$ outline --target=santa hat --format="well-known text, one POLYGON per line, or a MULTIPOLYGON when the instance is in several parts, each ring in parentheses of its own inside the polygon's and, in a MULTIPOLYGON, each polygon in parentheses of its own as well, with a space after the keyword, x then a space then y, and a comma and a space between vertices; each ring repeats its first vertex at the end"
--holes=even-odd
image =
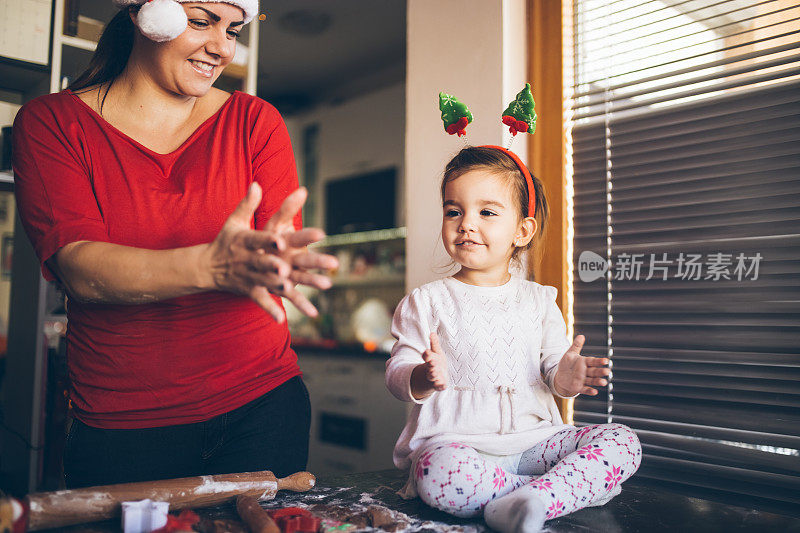
MULTIPOLYGON (((186 29, 188 22, 185 12, 179 4, 197 0, 113 0, 114 4, 120 8, 139 5, 141 7, 136 15, 136 24, 144 35, 154 41, 160 42, 172 40, 178 36, 186 29)), ((244 22, 249 23, 258 13, 258 0, 201 0, 205 2, 226 3, 243 9, 245 17, 244 22)))

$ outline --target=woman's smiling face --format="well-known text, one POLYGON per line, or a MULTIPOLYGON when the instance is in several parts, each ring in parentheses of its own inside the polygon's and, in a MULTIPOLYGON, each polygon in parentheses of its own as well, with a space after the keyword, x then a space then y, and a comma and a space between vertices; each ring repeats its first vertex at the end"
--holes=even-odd
POLYGON ((199 97, 205 95, 224 69, 233 59, 239 31, 244 23, 244 14, 241 8, 225 3, 197 3, 181 3, 186 13, 188 21, 187 29, 175 39, 162 43, 142 43, 149 48, 148 53, 152 53, 155 67, 151 74, 159 85, 171 92, 182 95, 199 97))

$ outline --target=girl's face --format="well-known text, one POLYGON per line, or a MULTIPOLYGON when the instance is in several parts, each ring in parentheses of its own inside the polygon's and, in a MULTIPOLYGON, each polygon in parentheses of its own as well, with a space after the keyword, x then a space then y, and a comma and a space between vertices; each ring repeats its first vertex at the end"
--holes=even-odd
POLYGON ((244 22, 244 12, 238 7, 223 3, 198 3, 181 3, 188 19, 187 29, 175 39, 162 43, 155 43, 146 38, 142 39, 143 43, 153 60, 154 69, 150 74, 160 86, 176 94, 199 97, 205 95, 226 66, 230 63, 234 55, 238 34, 244 22))
POLYGON ((509 263, 516 246, 526 246, 535 233, 535 223, 533 218, 522 219, 510 184, 503 177, 485 170, 478 169, 466 173, 445 185, 443 208, 442 240, 447 253, 463 267, 455 277, 469 283, 480 284, 501 284, 507 280, 509 263))

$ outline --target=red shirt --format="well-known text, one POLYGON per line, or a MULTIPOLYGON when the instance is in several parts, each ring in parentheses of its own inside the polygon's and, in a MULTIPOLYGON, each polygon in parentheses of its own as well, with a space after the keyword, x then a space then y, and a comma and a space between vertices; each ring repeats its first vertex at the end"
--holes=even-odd
MULTIPOLYGON (((237 91, 172 154, 157 154, 116 129, 70 91, 35 98, 20 110, 14 124, 14 155, 15 189, 21 220, 41 262, 45 279, 54 280, 54 275, 43 263, 65 244, 82 240, 107 242, 147 249, 178 248, 212 241, 253 181, 258 181, 265 193, 255 217, 255 227, 261 227, 278 208, 285 197, 298 186, 295 164, 287 130, 276 108, 259 99, 237 91)), ((141 305, 88 304, 70 300, 68 307, 67 357, 72 389, 71 395, 77 418, 92 426, 106 428, 143 428, 203 421, 239 407, 300 373, 285 322, 279 325, 249 298, 222 292, 208 292, 141 305)))

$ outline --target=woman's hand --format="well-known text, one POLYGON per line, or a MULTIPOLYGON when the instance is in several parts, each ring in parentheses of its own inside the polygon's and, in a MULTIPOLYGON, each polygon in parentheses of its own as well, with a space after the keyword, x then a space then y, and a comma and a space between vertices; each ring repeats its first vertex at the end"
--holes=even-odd
POLYGON ((561 359, 553 382, 555 390, 560 396, 570 397, 580 393, 590 395, 598 395, 598 390, 592 387, 606 386, 608 382, 605 378, 611 374, 610 369, 606 366, 609 362, 608 358, 584 357, 580 353, 586 338, 582 335, 578 335, 571 346, 561 359))
POLYGON ((324 234, 320 229, 310 228, 295 230, 292 220, 304 203, 307 196, 306 188, 300 188, 289 195, 279 209, 261 230, 250 229, 250 222, 261 201, 262 191, 258 183, 252 183, 245 197, 226 221, 216 238, 208 247, 205 264, 210 286, 215 289, 247 295, 279 322, 283 321, 285 317, 280 305, 271 297, 270 293, 288 298, 302 312, 309 316, 317 316, 317 311, 308 299, 296 289, 295 284, 302 284, 322 289, 330 288, 331 283, 328 277, 307 271, 311 269, 326 270, 336 268, 338 263, 335 257, 308 251, 306 246, 323 238, 324 234))

